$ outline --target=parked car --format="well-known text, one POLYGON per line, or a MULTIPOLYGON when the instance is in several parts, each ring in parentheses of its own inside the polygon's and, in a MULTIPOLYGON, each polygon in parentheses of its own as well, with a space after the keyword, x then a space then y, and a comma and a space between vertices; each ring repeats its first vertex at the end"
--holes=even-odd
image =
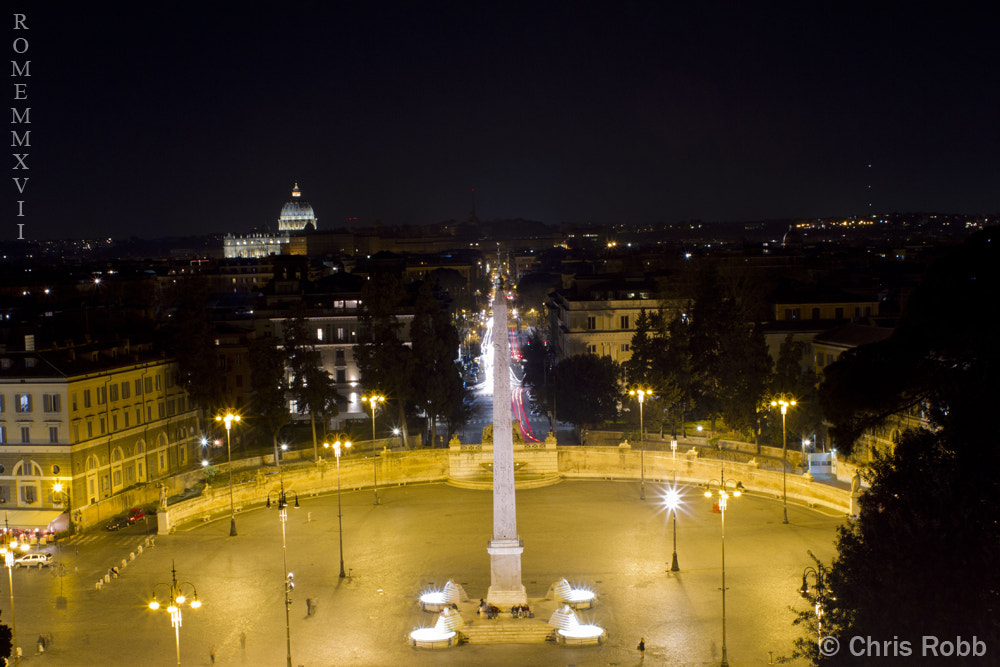
POLYGON ((113 519, 106 525, 106 529, 110 531, 116 531, 122 528, 127 527, 130 523, 127 517, 121 516, 113 519))
POLYGON ((49 566, 52 562, 53 558, 52 554, 44 552, 26 554, 16 559, 14 564, 18 567, 36 567, 40 568, 44 566, 49 566))
POLYGON ((139 507, 130 509, 127 515, 127 520, 129 524, 133 524, 147 515, 146 509, 139 507))

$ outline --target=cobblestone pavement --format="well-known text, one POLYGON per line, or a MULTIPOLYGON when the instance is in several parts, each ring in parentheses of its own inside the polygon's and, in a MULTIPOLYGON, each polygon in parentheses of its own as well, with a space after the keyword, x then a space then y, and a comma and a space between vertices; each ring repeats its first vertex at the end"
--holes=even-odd
MULTIPOLYGON (((418 609, 419 593, 453 578, 474 599, 484 596, 490 583, 488 543, 492 526, 492 493, 434 484, 381 489, 383 505, 372 506, 370 490, 343 494, 344 559, 350 576, 340 579, 336 495, 299 498, 301 509, 288 508, 287 561, 296 582, 290 616, 292 664, 313 667, 340 665, 636 665, 638 638, 646 638, 646 665, 711 665, 721 659, 721 521, 699 489, 687 487, 678 521, 679 573, 670 573, 672 526, 659 501, 662 486, 647 483, 645 502, 638 498, 638 483, 571 481, 540 489, 517 491, 518 529, 524 544, 522 571, 529 598, 541 598, 559 578, 593 587, 600 596, 598 606, 579 615, 608 629, 608 641, 600 647, 568 648, 554 644, 466 645, 439 651, 409 648, 405 636, 414 627, 432 624, 436 617, 418 609), (306 597, 316 601, 315 614, 306 616, 306 597)), ((229 517, 158 538, 100 591, 93 583, 144 541, 140 525, 114 535, 94 534, 54 550, 59 568, 13 572, 17 632, 27 666, 175 665, 175 639, 168 612, 150 610, 145 606, 156 583, 169 583, 173 563, 179 580, 193 583, 204 606, 196 610, 184 607, 180 639, 181 665, 208 665, 213 645, 218 665, 286 665, 281 528, 276 511, 259 508, 237 515, 238 537, 229 537, 229 517), (37 637, 44 632, 53 638, 44 655, 35 655, 37 637)), ((827 562, 833 556, 835 532, 843 517, 791 504, 788 525, 781 524, 781 502, 748 494, 730 501, 726 522, 727 641, 731 665, 767 665, 770 658, 789 654, 797 632, 790 607, 803 608, 797 592, 810 550, 827 562)), ((0 587, 0 620, 10 624, 10 603, 6 581, 0 587)))

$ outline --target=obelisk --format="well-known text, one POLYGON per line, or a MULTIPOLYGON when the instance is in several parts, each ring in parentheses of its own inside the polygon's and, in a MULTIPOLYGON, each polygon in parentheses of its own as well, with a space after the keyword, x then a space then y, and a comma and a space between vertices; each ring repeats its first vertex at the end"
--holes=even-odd
POLYGON ((493 535, 487 550, 491 557, 491 584, 487 596, 487 602, 503 609, 527 602, 526 592, 521 580, 521 555, 524 546, 517 534, 514 474, 510 377, 510 352, 508 335, 506 297, 502 282, 498 282, 494 293, 493 308, 493 378, 493 535))

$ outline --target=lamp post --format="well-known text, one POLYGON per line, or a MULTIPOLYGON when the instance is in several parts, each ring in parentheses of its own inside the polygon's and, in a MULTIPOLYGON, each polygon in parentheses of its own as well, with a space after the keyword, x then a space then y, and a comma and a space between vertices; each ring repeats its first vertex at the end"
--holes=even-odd
POLYGON ((339 577, 342 578, 346 577, 344 562, 343 549, 342 513, 341 494, 340 461, 342 447, 350 448, 353 444, 345 439, 342 441, 339 435, 335 443, 324 443, 324 448, 332 446, 335 454, 337 470, 337 486, 338 508, 338 525, 340 549, 340 568, 339 577))
POLYGON ((72 515, 71 500, 71 496, 68 490, 64 490, 64 485, 60 482, 58 482, 53 485, 53 492, 65 496, 66 506, 66 511, 68 519, 69 534, 73 534, 74 530, 72 515))
POLYGON ((176 576, 176 570, 172 560, 172 580, 170 584, 163 583, 155 584, 151 600, 148 605, 151 610, 158 610, 161 605, 156 590, 162 587, 168 590, 165 598, 168 603, 166 610, 171 614, 171 624, 175 631, 176 665, 180 666, 179 629, 182 624, 181 606, 188 601, 184 591, 185 586, 190 588, 194 598, 189 602, 189 606, 195 609, 200 607, 201 603, 197 595, 196 587, 188 582, 178 582, 176 576))
POLYGON ((12 648, 11 649, 15 664, 20 664, 20 650, 18 646, 16 630, 16 620, 14 608, 14 596, 12 576, 12 572, 19 549, 22 554, 30 548, 30 544, 19 544, 16 539, 11 539, 8 520, 5 512, 5 529, 3 546, 0 550, 4 560, 4 564, 8 570, 11 616, 12 648))
POLYGON ((369 404, 372 412, 372 429, 373 439, 372 443, 373 461, 373 471, 374 505, 380 505, 380 500, 378 491, 377 480, 378 456, 375 446, 376 433, 375 426, 375 416, 378 405, 385 401, 385 397, 376 393, 370 395, 361 397, 361 401, 369 404))
MULTIPOLYGON (((290 632, 290 622, 291 592, 294 588, 293 573, 288 572, 287 559, 286 524, 287 520, 287 498, 280 475, 280 464, 279 466, 279 479, 280 489, 277 499, 277 505, 282 532, 282 541, 284 577, 284 596, 286 623, 286 667, 292 667, 290 632)), ((266 507, 271 508, 271 497, 270 492, 267 497, 266 507)), ((296 493, 294 507, 299 508, 299 501, 296 493)))
POLYGON ((669 511, 673 514, 673 553, 672 558, 671 571, 675 572, 679 571, 677 551, 677 511, 681 503, 681 499, 680 494, 675 487, 668 490, 664 502, 669 511))
POLYGON ((643 408, 644 398, 651 395, 651 391, 647 389, 636 389, 630 390, 629 394, 638 398, 640 413, 640 460, 641 474, 640 499, 645 500, 644 479, 644 443, 643 420, 643 408))
POLYGON ((783 524, 788 524, 787 503, 787 447, 786 416, 788 407, 797 405, 795 400, 776 399, 771 401, 771 406, 776 407, 780 406, 780 410, 782 418, 783 452, 783 473, 782 477, 783 483, 783 524))
POLYGON ((812 574, 816 583, 816 596, 814 608, 817 619, 817 640, 822 656, 822 642, 823 638, 822 627, 822 620, 823 612, 822 605, 820 600, 824 586, 823 576, 822 572, 812 567, 806 567, 803 572, 802 581, 802 585, 799 591, 801 596, 808 599, 810 592, 807 579, 808 575, 812 574))
POLYGON ((219 422, 224 422, 227 435, 227 454, 229 473, 229 487, 231 506, 231 527, 230 536, 237 536, 235 516, 232 476, 231 451, 231 427, 233 422, 239 422, 241 419, 239 415, 231 412, 226 412, 225 414, 216 416, 215 420, 219 422))
POLYGON ((725 480, 723 467, 719 480, 712 480, 706 484, 705 496, 709 498, 716 497, 721 518, 722 594, 722 654, 721 667, 728 667, 726 636, 726 607, 725 562, 725 514, 728 496, 739 497, 742 493, 744 488, 741 482, 736 482, 730 492, 727 488, 727 484, 733 484, 732 480, 725 480), (716 489, 712 491, 715 484, 716 489))

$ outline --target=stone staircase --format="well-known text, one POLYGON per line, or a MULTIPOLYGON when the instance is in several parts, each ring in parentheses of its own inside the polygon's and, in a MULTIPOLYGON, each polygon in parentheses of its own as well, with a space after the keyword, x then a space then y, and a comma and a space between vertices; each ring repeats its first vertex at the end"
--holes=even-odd
POLYGON ((468 643, 494 644, 499 643, 541 643, 546 641, 555 633, 555 628, 551 627, 547 622, 539 618, 523 619, 497 619, 489 621, 475 622, 464 626, 459 631, 468 643))

